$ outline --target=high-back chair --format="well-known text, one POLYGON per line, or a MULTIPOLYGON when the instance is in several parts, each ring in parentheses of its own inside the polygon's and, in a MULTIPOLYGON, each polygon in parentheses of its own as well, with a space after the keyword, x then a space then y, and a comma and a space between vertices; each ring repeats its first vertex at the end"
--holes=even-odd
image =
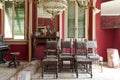
POLYGON ((70 70, 71 68, 73 72, 74 62, 74 57, 72 53, 72 43, 71 39, 69 40, 61 40, 61 48, 59 57, 60 65, 60 72, 62 68, 63 70, 64 64, 65 66, 65 62, 69 62, 66 64, 69 64, 70 68, 70 70))
POLYGON ((46 43, 45 56, 45 57, 42 62, 42 79, 43 77, 45 72, 55 73, 56 74, 56 78, 58 78, 58 41, 52 41, 54 40, 50 41, 47 41, 46 43))
POLYGON ((103 58, 100 56, 99 55, 97 52, 97 44, 96 40, 89 40, 87 41, 88 55, 88 59, 89 57, 92 61, 93 62, 94 62, 101 65, 101 72, 104 70, 102 69, 103 63, 103 58))
POLYGON ((92 76, 92 61, 88 58, 87 53, 87 46, 86 41, 79 41, 75 40, 74 42, 75 54, 75 70, 77 78, 78 78, 78 72, 79 66, 81 70, 84 71, 89 74, 90 74, 91 78, 92 76), (83 70, 83 69, 84 69, 85 70, 83 70))

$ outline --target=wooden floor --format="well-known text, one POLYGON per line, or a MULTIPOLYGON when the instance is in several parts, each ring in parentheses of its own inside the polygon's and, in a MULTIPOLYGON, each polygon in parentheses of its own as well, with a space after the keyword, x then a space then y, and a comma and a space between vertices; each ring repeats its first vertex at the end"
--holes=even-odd
POLYGON ((101 72, 101 70, 100 66, 93 65, 93 70, 92 68, 93 72, 93 78, 91 78, 89 74, 86 74, 80 73, 78 78, 76 78, 76 76, 75 72, 72 72, 68 70, 65 70, 58 74, 58 79, 55 78, 57 77, 53 74, 45 74, 44 78, 42 79, 41 78, 41 70, 40 68, 32 78, 32 80, 116 80, 120 80, 120 68, 109 68, 106 64, 105 62, 105 65, 103 67, 103 72, 101 72))

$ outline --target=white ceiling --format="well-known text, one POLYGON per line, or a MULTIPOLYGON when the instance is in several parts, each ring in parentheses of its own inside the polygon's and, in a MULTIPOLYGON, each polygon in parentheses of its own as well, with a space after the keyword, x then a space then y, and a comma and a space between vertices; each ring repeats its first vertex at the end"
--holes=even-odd
POLYGON ((102 3, 101 6, 101 15, 106 15, 107 16, 112 15, 113 16, 120 15, 120 0, 113 0, 115 1, 110 1, 102 3))

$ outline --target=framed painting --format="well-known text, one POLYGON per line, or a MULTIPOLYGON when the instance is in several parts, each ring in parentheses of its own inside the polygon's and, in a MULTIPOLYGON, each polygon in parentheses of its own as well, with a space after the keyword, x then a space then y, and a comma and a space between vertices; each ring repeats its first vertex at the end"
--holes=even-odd
POLYGON ((40 18, 52 18, 52 14, 51 14, 47 12, 42 8, 38 7, 37 10, 37 17, 40 18))
POLYGON ((46 35, 46 26, 38 26, 36 31, 43 35, 46 35))

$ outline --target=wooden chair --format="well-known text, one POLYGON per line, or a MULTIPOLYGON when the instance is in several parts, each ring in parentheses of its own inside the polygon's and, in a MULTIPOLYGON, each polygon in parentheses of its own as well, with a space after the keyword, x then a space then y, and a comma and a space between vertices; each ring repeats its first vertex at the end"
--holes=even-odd
POLYGON ((48 73, 55 73, 56 74, 56 78, 58 78, 58 42, 56 41, 51 40, 53 41, 47 41, 46 43, 45 56, 45 57, 42 62, 42 79, 43 77, 45 72, 48 73))
POLYGON ((74 57, 72 53, 72 43, 71 39, 67 41, 63 40, 61 40, 61 48, 59 57, 60 65, 60 73, 62 68, 63 69, 65 64, 69 65, 70 66, 70 70, 71 68, 73 72, 74 66, 74 57), (66 62, 68 63, 65 63, 66 62))
POLYGON ((97 63, 99 65, 100 63, 101 67, 101 73, 103 71, 103 67, 102 69, 103 65, 103 58, 102 57, 98 55, 97 50, 97 44, 96 40, 90 40, 92 41, 87 41, 88 54, 88 58, 92 60, 93 63, 97 63))
POLYGON ((78 78, 78 71, 80 66, 81 71, 85 71, 83 72, 86 73, 90 74, 90 75, 92 79, 92 62, 87 56, 87 45, 85 41, 79 41, 75 40, 74 42, 75 52, 75 70, 77 78, 78 78))

